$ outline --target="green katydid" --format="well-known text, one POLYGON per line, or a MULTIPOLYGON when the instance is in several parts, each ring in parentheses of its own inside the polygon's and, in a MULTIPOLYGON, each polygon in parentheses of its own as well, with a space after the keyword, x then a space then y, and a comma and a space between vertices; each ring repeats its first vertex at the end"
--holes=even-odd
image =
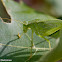
MULTIPOLYGON (((60 30, 61 26, 61 23, 60 25, 58 24, 53 23, 55 22, 49 24, 49 23, 44 22, 46 23, 42 22, 36 23, 37 22, 33 23, 27 25, 23 24, 23 30, 25 34, 29 28, 30 29, 31 27, 32 32, 32 36, 31 40, 32 38, 31 43, 31 54, 28 60, 32 57, 32 49, 34 45, 33 42, 33 34, 34 32, 40 37, 46 40, 49 44, 49 48, 51 49, 51 45, 49 40, 46 38, 44 37, 50 35, 54 33, 59 30, 60 30), (42 29, 42 27, 43 27, 43 28, 42 29), (45 30, 47 31, 44 31, 45 30)), ((58 22, 59 22, 59 21, 58 20, 58 22)))
MULTIPOLYGON (((27 25, 23 24, 23 29, 25 30, 23 30, 25 34, 30 27, 32 31, 31 42, 31 54, 28 60, 32 57, 32 49, 34 44, 33 43, 33 34, 34 32, 40 37, 44 38, 49 44, 49 48, 51 48, 50 41, 44 37, 50 35, 57 31, 61 28, 61 25, 57 26, 59 25, 57 23, 54 27, 52 24, 50 29, 49 27, 51 26, 47 24, 49 23, 44 22, 46 23, 42 22, 36 23, 37 22, 30 24, 27 25), (46 31, 43 30, 45 30, 46 28, 46 31), (46 27, 47 25, 47 28, 46 27), (43 27, 43 28, 42 29, 42 27, 43 27), (42 30, 44 31, 41 31, 42 30), (42 35, 42 36, 41 37, 41 35, 42 35)), ((18 36, 20 39, 23 34, 21 36, 18 32, 18 36)), ((19 21, 14 20, 17 22, 19 22, 19 21)), ((20 24, 18 23, 17 23, 18 25, 20 24)), ((6 19, 8 18, 3 18, 6 19)), ((8 20, 10 20, 9 18, 8 20)), ((22 22, 20 22, 20 23, 21 23, 22 22)), ((55 23, 54 22, 54 24, 55 24, 55 23)), ((20 27, 20 26, 19 25, 19 27, 20 27)))

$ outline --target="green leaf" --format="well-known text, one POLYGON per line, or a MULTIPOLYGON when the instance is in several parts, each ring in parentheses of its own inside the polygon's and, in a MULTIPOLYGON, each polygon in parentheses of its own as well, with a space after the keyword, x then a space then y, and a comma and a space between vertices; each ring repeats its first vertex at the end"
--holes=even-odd
POLYGON ((23 3, 24 2, 18 3, 17 3, 11 0, 3 0, 3 2, 9 14, 13 20, 16 20, 26 25, 32 23, 39 22, 43 22, 48 21, 57 20, 57 19, 48 15, 40 13, 37 13, 34 9, 30 8, 23 3))
MULTIPOLYGON (((4 46, 4 47, 0 49, 1 50, 0 55, 1 53, 1 58, 5 58, 12 59, 13 61, 13 62, 17 61, 16 62, 20 61, 24 62, 29 58, 27 57, 31 55, 28 53, 32 50, 30 50, 31 42, 30 44, 31 40, 32 31, 33 30, 35 33, 33 35, 33 42, 35 46, 34 47, 36 48, 33 48, 33 52, 35 56, 34 58, 34 55, 30 61, 33 62, 37 61, 39 59, 41 55, 43 57, 44 55, 44 58, 47 53, 48 55, 49 50, 49 46, 47 42, 41 42, 45 39, 43 39, 36 35, 39 32, 40 35, 45 35, 43 36, 49 35, 59 30, 60 28, 61 30, 62 22, 61 20, 57 20, 57 19, 48 15, 40 13, 35 12, 35 10, 28 7, 23 3, 19 3, 21 4, 15 2, 11 0, 3 0, 5 6, 8 12, 11 17, 12 21, 13 22, 9 24, 5 24, 1 22, 0 23, 1 27, 2 25, 2 29, 0 26, 0 31, 1 36, 0 38, 1 42, 0 40, 1 44, 0 45, 4 46), (20 35, 23 33, 24 33, 23 35, 20 39, 18 36, 17 37, 19 31, 20 35), (33 29, 27 31, 28 28, 29 28, 33 29), (35 55, 35 51, 39 51, 36 53, 35 55), (39 31, 42 29, 42 32, 39 31), (45 31, 43 30, 45 27, 45 31), (38 50, 36 49, 38 46, 38 50), (24 28, 23 30, 23 27, 26 27, 24 28), (25 31, 25 32, 22 31, 24 30, 25 31), (37 26, 37 31, 36 29, 37 26), (38 58, 38 59, 34 59, 37 58, 38 58), (24 26, 22 25, 24 24, 24 26), (24 29, 27 29, 25 30, 24 29)), ((50 39, 52 48, 54 48, 56 46, 56 42, 54 41, 57 39, 52 38, 50 39)), ((51 37, 45 37, 48 39, 51 37)))

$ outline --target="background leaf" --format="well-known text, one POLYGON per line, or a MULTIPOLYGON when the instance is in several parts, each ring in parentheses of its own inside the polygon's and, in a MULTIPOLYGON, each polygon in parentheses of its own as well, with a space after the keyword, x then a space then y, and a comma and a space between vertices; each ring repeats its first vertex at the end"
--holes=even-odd
POLYGON ((37 13, 34 9, 30 8, 23 3, 21 2, 22 3, 17 3, 11 0, 9 1, 10 0, 6 1, 8 0, 3 0, 4 5, 5 5, 8 12, 12 19, 19 21, 22 23, 27 25, 28 24, 35 22, 43 22, 53 20, 57 20, 57 19, 48 15, 40 13, 37 13), (16 6, 15 7, 15 5, 16 5, 16 6))
MULTIPOLYGON (((3 4, 1 0, 0 1, 0 17, 2 18, 6 18, 10 19, 10 17, 7 12, 6 9, 3 4)), ((11 22, 11 20, 3 19, 5 22, 11 22)))

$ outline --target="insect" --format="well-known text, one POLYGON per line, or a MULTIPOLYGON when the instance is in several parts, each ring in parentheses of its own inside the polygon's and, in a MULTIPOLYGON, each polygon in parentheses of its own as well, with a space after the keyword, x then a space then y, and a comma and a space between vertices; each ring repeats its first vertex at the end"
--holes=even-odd
MULTIPOLYGON (((34 32, 32 30, 31 41, 31 54, 29 58, 28 57, 27 61, 31 59, 32 57, 32 49, 34 45, 33 40, 33 34, 34 32)), ((49 44, 49 48, 51 49, 51 45, 49 40, 44 37, 40 35, 37 35, 40 37, 46 40, 49 44)), ((19 40, 21 37, 24 33, 24 31, 21 35, 18 31, 17 37, 18 35, 19 40)), ((20 27, 20 23, 17 23, 19 27, 20 27)), ((20 22, 18 21, 14 20, 17 22, 20 22)), ((6 17, 6 19, 7 19, 7 18, 6 17)), ((58 28, 58 30, 59 30, 59 29, 58 28)))

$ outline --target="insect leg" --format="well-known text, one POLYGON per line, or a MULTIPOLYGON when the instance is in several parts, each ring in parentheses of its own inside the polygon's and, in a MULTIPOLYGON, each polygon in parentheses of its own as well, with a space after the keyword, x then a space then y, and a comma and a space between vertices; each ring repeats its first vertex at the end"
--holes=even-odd
POLYGON ((51 46, 50 41, 46 38, 40 35, 37 35, 40 37, 46 40, 49 44, 49 48, 51 48, 51 46))
POLYGON ((33 32, 32 30, 31 42, 31 47, 30 56, 25 62, 29 61, 32 57, 32 50, 34 45, 33 42, 33 32))

